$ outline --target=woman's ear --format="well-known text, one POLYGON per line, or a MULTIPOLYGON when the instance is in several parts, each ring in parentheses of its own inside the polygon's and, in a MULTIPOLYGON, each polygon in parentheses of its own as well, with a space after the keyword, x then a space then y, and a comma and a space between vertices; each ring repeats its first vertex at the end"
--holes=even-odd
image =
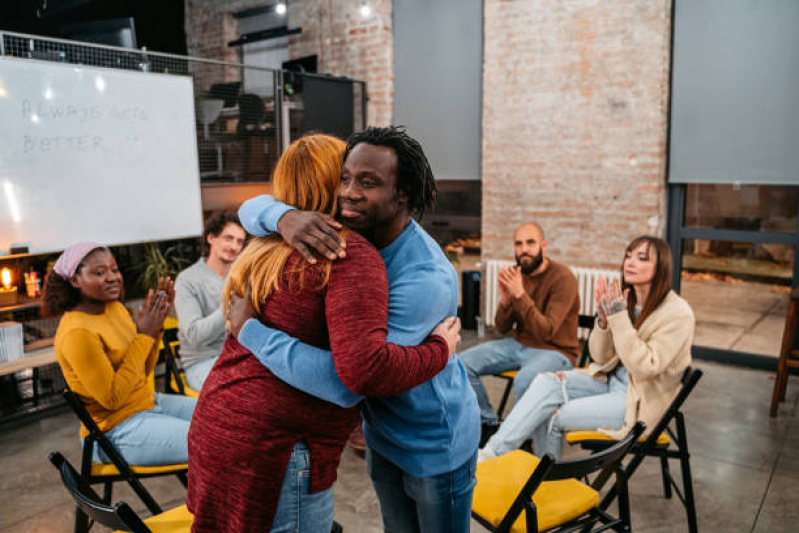
POLYGON ((71 286, 76 289, 80 290, 81 285, 78 277, 77 274, 76 274, 71 277, 68 280, 71 286))

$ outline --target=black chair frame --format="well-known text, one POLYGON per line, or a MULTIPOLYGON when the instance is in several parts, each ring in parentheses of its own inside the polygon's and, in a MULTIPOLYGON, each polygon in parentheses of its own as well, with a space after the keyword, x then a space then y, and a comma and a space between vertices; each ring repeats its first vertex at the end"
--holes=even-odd
POLYGON ((162 339, 164 347, 165 377, 164 388, 167 393, 186 395, 185 386, 182 377, 185 373, 174 345, 178 340, 176 327, 164 331, 162 339), (177 388, 173 387, 173 380, 177 388))
MULTIPOLYGON (((514 378, 499 374, 493 375, 507 381, 499 407, 497 412, 500 420, 504 418, 503 416, 512 388, 514 378)), ((590 331, 594 329, 596 318, 594 315, 578 315, 578 328, 583 329, 588 329, 590 336, 590 331)), ((583 346, 578 364, 578 368, 583 367, 591 360, 588 345, 587 339, 583 346)))
MULTIPOLYGON (((83 443, 80 476, 81 481, 87 485, 103 483, 104 487, 102 502, 109 505, 112 498, 113 482, 126 481, 151 513, 155 515, 162 513, 162 509, 143 485, 139 479, 154 477, 161 477, 169 475, 176 475, 185 488, 188 484, 187 469, 149 474, 138 474, 133 472, 130 466, 107 437, 99 428, 89 414, 82 402, 68 387, 63 393, 66 402, 89 432, 83 443), (120 474, 98 476, 92 475, 93 452, 95 445, 99 446, 120 474)), ((75 533, 84 533, 92 527, 80 508, 76 514, 75 533)))
POLYGON ((562 533, 574 531, 590 531, 598 523, 602 523, 601 527, 593 531, 599 532, 611 529, 622 532, 630 532, 631 528, 628 484, 629 473, 621 464, 625 455, 644 431, 645 425, 639 421, 624 439, 603 450, 584 458, 557 462, 550 453, 544 456, 506 513, 499 525, 495 527, 474 512, 473 517, 490 531, 498 533, 508 533, 521 512, 525 512, 526 528, 528 532, 538 532, 537 509, 532 497, 535 492, 543 482, 570 479, 581 479, 598 472, 597 481, 591 486, 597 491, 601 490, 600 477, 603 485, 611 475, 615 475, 615 490, 619 499, 619 517, 612 517, 601 505, 589 511, 584 515, 550 530, 562 533))
MULTIPOLYGON (((660 458, 662 478, 665 498, 670 499, 675 492, 686 510, 689 529, 690 533, 696 533, 698 528, 689 453, 684 415, 680 409, 702 376, 702 370, 688 367, 682 377, 682 385, 677 395, 661 419, 644 442, 634 442, 630 450, 631 458, 626 466, 627 474, 632 476, 645 458, 650 456, 660 458), (680 462, 683 486, 682 491, 670 472, 669 459, 678 459, 680 462), (673 449, 669 443, 659 445, 657 439, 664 431, 677 446, 673 449), (675 430, 670 427, 673 420, 675 424, 675 430)), ((612 445, 613 441, 584 441, 579 443, 584 448, 595 452, 612 445)), ((616 497, 616 491, 611 488, 603 498, 600 507, 606 510, 616 497)), ((601 486, 605 479, 600 475, 597 479, 601 486)))
POLYGON ((128 504, 121 502, 113 506, 103 502, 94 490, 87 484, 83 480, 74 468, 60 452, 54 452, 49 455, 49 459, 59 471, 63 483, 75 501, 78 509, 93 521, 113 530, 130 531, 134 533, 151 533, 150 529, 145 525, 128 504))

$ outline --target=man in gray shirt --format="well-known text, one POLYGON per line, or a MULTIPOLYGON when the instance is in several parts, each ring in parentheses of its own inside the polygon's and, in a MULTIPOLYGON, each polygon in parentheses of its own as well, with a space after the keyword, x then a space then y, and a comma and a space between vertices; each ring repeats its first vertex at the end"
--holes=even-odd
POLYGON ((206 222, 203 237, 203 252, 205 256, 177 276, 175 285, 176 293, 175 305, 179 323, 180 356, 189 386, 199 391, 222 350, 226 335, 226 326, 221 304, 224 284, 232 264, 243 248, 246 236, 235 211, 222 211, 213 214, 206 222))

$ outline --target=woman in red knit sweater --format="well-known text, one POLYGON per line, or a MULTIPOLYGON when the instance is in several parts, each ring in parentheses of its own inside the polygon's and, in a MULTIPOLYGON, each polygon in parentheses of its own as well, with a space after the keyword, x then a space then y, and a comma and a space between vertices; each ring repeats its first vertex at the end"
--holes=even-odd
MULTIPOLYGON (((278 379, 233 337, 229 338, 202 391, 189 434, 189 487, 187 503, 195 517, 192 532, 250 532, 305 531, 316 533, 330 531, 333 519, 332 487, 343 446, 360 420, 357 407, 343 408, 301 392, 278 379)), ((253 239, 233 265, 225 291, 225 306, 229 305, 231 293, 250 296, 257 315, 265 325, 282 330, 304 343, 331 351, 341 379, 372 395, 393 395, 424 383, 444 368, 456 347, 460 325, 449 319, 436 328, 422 346, 404 347, 386 343, 388 308, 388 281, 383 261, 377 250, 357 233, 342 230, 347 252, 345 259, 308 263, 278 236, 253 239)), ((327 135, 309 135, 294 142, 282 156, 274 172, 274 198, 294 207, 335 215, 345 143, 327 135)))

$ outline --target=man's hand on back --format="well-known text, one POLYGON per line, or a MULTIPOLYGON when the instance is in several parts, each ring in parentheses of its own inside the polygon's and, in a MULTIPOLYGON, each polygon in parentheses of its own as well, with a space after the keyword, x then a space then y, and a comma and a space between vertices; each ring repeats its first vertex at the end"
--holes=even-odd
POLYGON ((331 260, 345 257, 345 250, 346 244, 337 233, 343 226, 332 217, 321 213, 310 211, 291 210, 284 214, 278 222, 278 230, 286 242, 295 249, 310 263, 316 263, 316 256, 326 257, 331 260))

